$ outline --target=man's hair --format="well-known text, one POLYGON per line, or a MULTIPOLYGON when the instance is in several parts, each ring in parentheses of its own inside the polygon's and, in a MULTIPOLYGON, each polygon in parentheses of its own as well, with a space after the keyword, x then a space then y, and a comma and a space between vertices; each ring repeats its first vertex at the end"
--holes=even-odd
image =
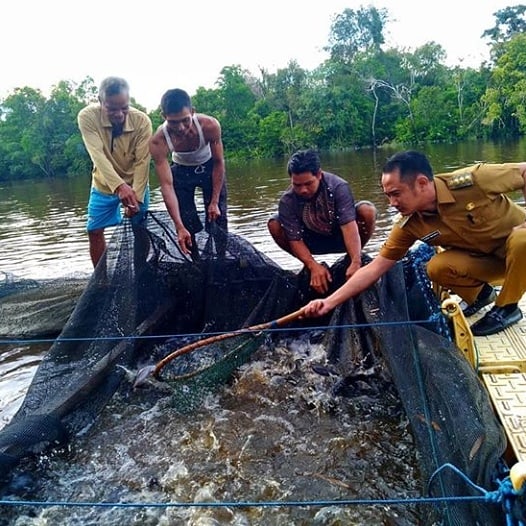
POLYGON ((401 181, 407 184, 414 184, 416 177, 420 174, 425 175, 429 180, 433 180, 433 171, 428 159, 423 153, 416 151, 409 150, 396 153, 387 160, 382 170, 382 173, 391 173, 395 171, 399 171, 400 182, 401 181))
POLYGON ((304 150, 300 150, 294 153, 289 160, 287 168, 289 176, 293 174, 300 174, 306 172, 310 172, 315 175, 320 171, 321 165, 320 158, 317 152, 312 149, 308 149, 304 150))
POLYGON ((112 77, 114 76, 103 79, 101 83, 99 89, 99 100, 102 102, 106 100, 109 97, 123 93, 129 94, 129 87, 128 83, 125 79, 118 77, 112 77))
POLYGON ((163 94, 160 105, 161 111, 163 115, 167 115, 181 112, 185 108, 192 109, 192 104, 191 99, 187 92, 181 89, 170 89, 163 94))

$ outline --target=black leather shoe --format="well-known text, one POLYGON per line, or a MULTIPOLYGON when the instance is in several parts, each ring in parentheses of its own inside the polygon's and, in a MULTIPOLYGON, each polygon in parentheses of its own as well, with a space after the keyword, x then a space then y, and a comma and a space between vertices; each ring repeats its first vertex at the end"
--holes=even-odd
POLYGON ((469 317, 473 315, 489 304, 494 302, 496 298, 496 292, 494 288, 487 284, 484 289, 479 294, 475 301, 470 305, 465 304, 465 302, 462 302, 461 307, 463 313, 465 317, 469 317))
POLYGON ((509 312, 504 308, 495 306, 479 320, 471 326, 471 330, 474 336, 485 336, 495 334, 514 324, 521 320, 523 316, 521 311, 518 307, 509 312))

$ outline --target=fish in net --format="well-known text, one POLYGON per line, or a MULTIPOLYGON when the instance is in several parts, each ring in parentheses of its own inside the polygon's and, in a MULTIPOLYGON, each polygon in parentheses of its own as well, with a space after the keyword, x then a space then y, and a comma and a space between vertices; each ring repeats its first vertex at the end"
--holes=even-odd
MULTIPOLYGON (((191 257, 181 253, 167 212, 149 212, 145 224, 133 227, 126 221, 114 233, 104 257, 87 284, 65 326, 40 365, 19 410, 0 434, 0 466, 5 477, 23 459, 47 448, 73 440, 78 433, 86 433, 117 389, 130 389, 125 372, 156 363, 179 346, 214 333, 227 333, 293 313, 315 297, 310 289, 307 273, 284 270, 240 236, 215 229, 196 233, 191 257)), ((284 331, 238 334, 233 338, 207 346, 173 360, 161 373, 161 382, 173 391, 173 403, 178 409, 191 413, 207 394, 230 381, 236 370, 260 349, 273 345, 277 338, 297 335, 299 331, 322 330, 327 362, 319 367, 332 371, 333 393, 345 395, 357 377, 377 376, 394 383, 405 410, 420 453, 423 492, 432 473, 444 463, 454 464, 477 484, 491 490, 506 445, 504 435, 479 380, 451 339, 448 326, 425 275, 425 262, 429 256, 424 247, 418 247, 373 286, 322 319, 296 321, 284 331)), ((434 511, 448 524, 491 524, 498 519, 498 507, 493 504, 445 504, 434 511)), ((468 489, 451 477, 441 475, 437 493, 448 496, 461 494, 468 489)), ((334 289, 343 283, 348 262, 345 257, 330 266, 334 289)), ((365 266, 370 260, 364 253, 362 262, 365 266)))

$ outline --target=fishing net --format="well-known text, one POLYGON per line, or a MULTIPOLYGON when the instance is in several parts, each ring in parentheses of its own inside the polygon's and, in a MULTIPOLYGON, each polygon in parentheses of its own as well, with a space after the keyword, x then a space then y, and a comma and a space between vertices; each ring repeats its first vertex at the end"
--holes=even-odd
POLYGON ((49 279, 45 280, 17 279, 14 275, 0 271, 0 337, 11 338, 38 338, 58 335, 64 327, 87 283, 87 278, 81 277, 71 277, 67 279, 49 279))
MULTIPOLYGON (((354 301, 354 309, 349 302, 336 310, 330 323, 336 325, 348 319, 367 324, 367 328, 343 332, 339 329, 329 329, 328 358, 336 363, 358 363, 363 370, 363 355, 357 349, 367 348, 371 350, 366 366, 382 363, 369 358, 380 354, 396 386, 410 423, 417 446, 424 485, 430 496, 454 496, 477 495, 463 480, 452 472, 446 472, 435 478, 431 488, 427 483, 437 469, 445 464, 452 464, 472 480, 478 480, 481 486, 495 489, 496 468, 506 446, 504 433, 495 416, 486 392, 474 371, 451 340, 449 328, 440 313, 440 308, 423 271, 425 263, 432 254, 426 245, 422 245, 412 252, 405 261, 354 301), (349 349, 355 349, 349 356, 349 349)), ((428 519, 454 525, 477 524, 501 524, 501 514, 498 506, 446 502, 428 519)), ((352 375, 344 381, 346 385, 353 379, 352 375)))
MULTIPOLYGON (((151 212, 143 225, 133 227, 127 220, 115 231, 105 255, 85 287, 60 334, 42 360, 20 409, 0 434, 0 470, 5 475, 25 457, 73 439, 78 433, 86 433, 117 389, 130 389, 136 372, 159 361, 177 349, 210 335, 227 333, 277 319, 298 309, 313 298, 307 273, 284 270, 241 237, 215 228, 195 234, 191 256, 181 253, 168 215, 164 212, 151 212)), ((423 244, 412 251, 375 285, 323 318, 295 321, 280 330, 247 331, 189 352, 168 363, 157 378, 148 379, 143 391, 153 393, 161 386, 171 392, 173 404, 182 412, 192 413, 206 395, 230 381, 238 368, 256 352, 270 348, 280 340, 315 332, 326 350, 326 363, 319 366, 331 371, 327 383, 333 397, 352 396, 358 382, 388 382, 396 386, 418 447, 423 490, 435 496, 469 495, 470 488, 457 477, 444 473, 431 477, 440 466, 450 462, 476 484, 491 490, 499 461, 506 447, 504 436, 479 379, 452 342, 448 321, 442 314, 425 273, 425 264, 432 252, 423 244)), ((493 504, 447 503, 428 509, 429 524, 499 524, 499 508, 493 504)), ((330 267, 334 289, 344 282, 348 260, 343 257, 330 267)), ((364 254, 362 264, 367 265, 371 259, 364 254)))
MULTIPOLYGON (((168 215, 150 213, 144 225, 134 227, 127 221, 113 233, 104 258, 96 268, 58 337, 52 345, 41 362, 20 408, 9 423, 0 431, 0 466, 4 474, 22 458, 68 440, 90 426, 132 368, 156 359, 162 347, 155 344, 167 341, 170 346, 174 345, 173 336, 239 329, 248 320, 273 282, 281 276, 290 275, 290 284, 298 279, 293 273, 285 271, 238 236, 214 229, 213 233, 201 232, 195 235, 193 253, 189 257, 180 251, 168 215)), ((5 296, 26 304, 25 297, 38 287, 30 280, 23 280, 14 285, 9 281, 5 296)), ((284 301, 268 307, 264 314, 282 315, 290 305, 284 301)), ((299 294, 294 301, 298 306, 307 299, 299 294)), ((225 372, 217 376, 216 382, 225 382, 225 372)), ((56 310, 48 313, 53 318, 56 310)))

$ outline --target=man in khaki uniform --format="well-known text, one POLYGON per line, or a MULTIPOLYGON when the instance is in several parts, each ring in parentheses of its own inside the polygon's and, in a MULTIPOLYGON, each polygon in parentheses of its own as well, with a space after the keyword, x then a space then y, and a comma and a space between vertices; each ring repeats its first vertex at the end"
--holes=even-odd
POLYGON ((444 249, 430 259, 427 268, 430 279, 460 296, 466 303, 465 314, 471 315, 495 300, 493 308, 471 327, 476 336, 494 334, 519 321, 523 316, 517 304, 526 290, 526 273, 523 267, 526 260, 526 212, 505 194, 521 190, 526 198, 526 163, 487 164, 481 163, 451 173, 434 176, 428 160, 421 152, 407 151, 395 154, 385 164, 382 175, 382 186, 389 201, 401 214, 379 254, 372 262, 359 270, 341 287, 325 299, 312 301, 306 307, 307 316, 322 316, 347 299, 355 296, 370 286, 404 256, 413 243, 419 240, 444 249), (498 297, 490 283, 503 283, 498 297))

